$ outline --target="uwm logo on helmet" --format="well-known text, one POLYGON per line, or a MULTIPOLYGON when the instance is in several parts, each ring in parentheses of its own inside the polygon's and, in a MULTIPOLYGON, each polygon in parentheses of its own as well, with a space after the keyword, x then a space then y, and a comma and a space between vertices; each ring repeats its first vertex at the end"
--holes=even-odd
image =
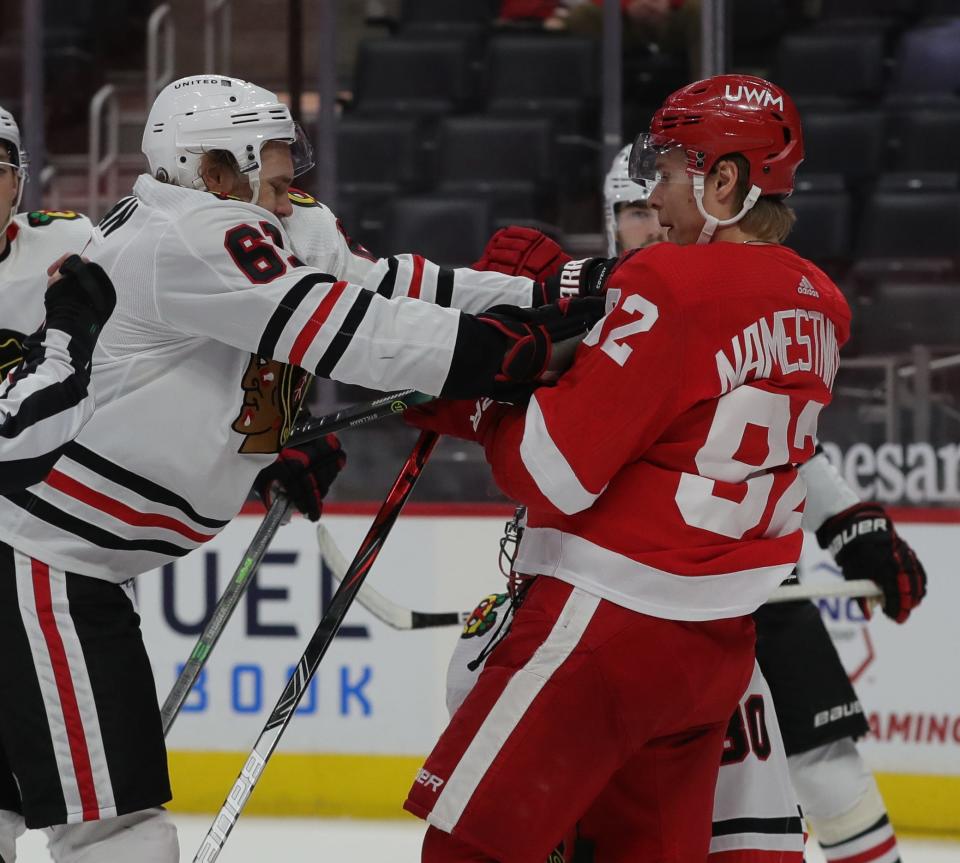
POLYGON ((735 94, 729 83, 725 87, 725 99, 734 102, 753 102, 762 107, 774 106, 782 110, 784 109, 783 96, 775 95, 768 89, 746 87, 738 84, 735 94))

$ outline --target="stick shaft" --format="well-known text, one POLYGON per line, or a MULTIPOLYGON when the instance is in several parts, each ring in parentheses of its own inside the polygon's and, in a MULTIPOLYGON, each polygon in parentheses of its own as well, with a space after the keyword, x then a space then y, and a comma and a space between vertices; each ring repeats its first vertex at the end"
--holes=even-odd
POLYGON ((179 713, 206 661, 243 595, 250 580, 255 573, 278 529, 283 522, 291 505, 284 495, 278 494, 245 552, 227 587, 218 602, 211 617, 197 641, 187 661, 181 670, 161 709, 163 732, 165 736, 179 713))
POLYGON ((435 398, 411 389, 389 394, 369 402, 351 406, 340 411, 321 417, 312 417, 295 425, 286 446, 296 446, 327 434, 359 426, 400 413, 408 408, 431 401, 435 398))
POLYGON ((334 595, 253 748, 242 770, 215 819, 194 859, 194 863, 211 863, 216 860, 274 750, 354 599, 416 483, 438 439, 438 435, 432 432, 422 432, 376 516, 342 582, 334 595))

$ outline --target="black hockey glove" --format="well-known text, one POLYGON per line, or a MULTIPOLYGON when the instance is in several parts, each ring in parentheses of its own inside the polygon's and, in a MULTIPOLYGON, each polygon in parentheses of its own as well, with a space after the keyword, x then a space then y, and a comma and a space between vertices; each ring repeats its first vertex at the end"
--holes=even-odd
POLYGON ((261 471, 254 483, 255 490, 267 506, 271 505, 276 486, 287 495, 299 511, 312 522, 320 518, 324 498, 334 480, 346 462, 346 456, 335 434, 329 434, 324 437, 301 445, 282 449, 275 462, 261 471))
POLYGON ((113 311, 116 303, 116 296, 113 284, 99 264, 84 261, 77 255, 71 255, 59 267, 61 277, 47 288, 44 299, 46 311, 46 328, 64 331, 81 346, 91 353, 101 330, 113 311))
POLYGON ((521 401, 537 386, 553 382, 570 364, 576 347, 594 324, 604 316, 604 298, 565 299, 533 309, 499 305, 477 315, 462 315, 453 356, 446 381, 441 391, 442 397, 458 399, 488 396, 501 401, 521 401))
POLYGON ((562 268, 543 282, 543 289, 548 302, 567 297, 602 297, 606 290, 606 282, 618 259, 614 258, 600 258, 596 257, 576 260, 570 260, 563 264, 562 268))
MULTIPOLYGON (((887 512, 877 504, 860 503, 828 519, 815 533, 819 544, 830 551, 847 580, 866 579, 874 581, 883 592, 883 609, 885 614, 898 623, 904 622, 926 594, 927 576, 911 547, 897 534, 887 512)), ((869 613, 865 599, 859 602, 867 617, 869 613)))

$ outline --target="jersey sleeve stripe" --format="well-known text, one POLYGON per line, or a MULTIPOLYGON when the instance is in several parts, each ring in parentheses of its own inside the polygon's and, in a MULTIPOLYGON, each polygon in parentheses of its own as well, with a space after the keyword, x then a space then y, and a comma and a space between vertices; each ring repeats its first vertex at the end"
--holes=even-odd
POLYGON ((178 509, 186 515, 191 521, 214 530, 219 530, 227 524, 229 520, 221 520, 205 517, 199 514, 190 503, 179 495, 150 480, 124 468, 95 453, 77 442, 73 442, 66 447, 64 455, 93 472, 118 485, 124 486, 142 497, 163 505, 178 509))
POLYGON ((331 275, 320 273, 314 273, 299 280, 285 295, 274 313, 266 325, 260 340, 257 352, 262 357, 273 358, 277 343, 292 315, 310 292, 317 284, 326 283, 333 283, 337 280, 331 275))
POLYGON ((449 268, 440 267, 437 276, 435 304, 440 306, 449 308, 452 304, 454 281, 454 271, 449 268))
POLYGON ((67 496, 72 497, 122 522, 136 527, 153 528, 169 530, 179 534, 185 538, 198 543, 209 541, 216 534, 203 534, 172 518, 161 514, 141 512, 85 485, 59 471, 54 469, 45 480, 46 484, 67 496))
POLYGON ((376 292, 390 300, 394 293, 399 265, 398 258, 392 257, 387 260, 387 272, 382 279, 377 287, 376 292))
POLYGON ((798 815, 793 817, 776 817, 770 818, 752 817, 736 818, 713 822, 712 829, 712 836, 722 836, 746 833, 781 834, 803 833, 802 821, 798 815))
POLYGON ((520 452, 521 460, 541 492, 557 509, 568 515, 587 509, 604 492, 593 493, 584 487, 561 451, 551 437, 536 395, 528 403, 520 452))
POLYGON ((412 272, 410 285, 408 295, 410 298, 419 299, 421 296, 424 266, 424 258, 416 254, 412 256, 412 272))
POLYGON ((341 297, 347 285, 345 281, 338 281, 331 286, 317 307, 298 334, 290 351, 289 360, 292 365, 302 366, 304 355, 323 324, 329 317, 334 307, 341 297))
POLYGON ((66 532, 74 534, 90 544, 103 548, 124 551, 143 551, 169 557, 181 557, 192 551, 195 546, 184 548, 167 541, 146 539, 130 540, 116 535, 72 515, 45 501, 28 491, 21 491, 4 496, 12 503, 28 511, 30 515, 66 532))
POLYGON ((374 293, 359 289, 357 298, 331 342, 316 366, 315 373, 318 377, 328 378, 346 350, 363 319, 372 301, 374 293))

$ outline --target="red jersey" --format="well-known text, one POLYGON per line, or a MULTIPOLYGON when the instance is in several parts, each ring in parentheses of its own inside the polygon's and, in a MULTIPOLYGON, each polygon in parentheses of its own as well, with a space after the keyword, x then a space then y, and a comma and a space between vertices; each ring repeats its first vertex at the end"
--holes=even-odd
POLYGON ((484 444, 502 491, 528 507, 528 523, 516 565, 517 571, 551 575, 616 603, 653 616, 684 620, 705 620, 749 614, 788 576, 799 557, 802 539, 800 522, 806 490, 795 466, 812 456, 819 412, 829 403, 841 345, 848 339, 850 311, 840 291, 822 271, 784 246, 719 242, 704 246, 656 245, 623 257, 608 281, 608 314, 583 341, 572 366, 555 387, 538 390, 525 409, 503 409, 484 444))

